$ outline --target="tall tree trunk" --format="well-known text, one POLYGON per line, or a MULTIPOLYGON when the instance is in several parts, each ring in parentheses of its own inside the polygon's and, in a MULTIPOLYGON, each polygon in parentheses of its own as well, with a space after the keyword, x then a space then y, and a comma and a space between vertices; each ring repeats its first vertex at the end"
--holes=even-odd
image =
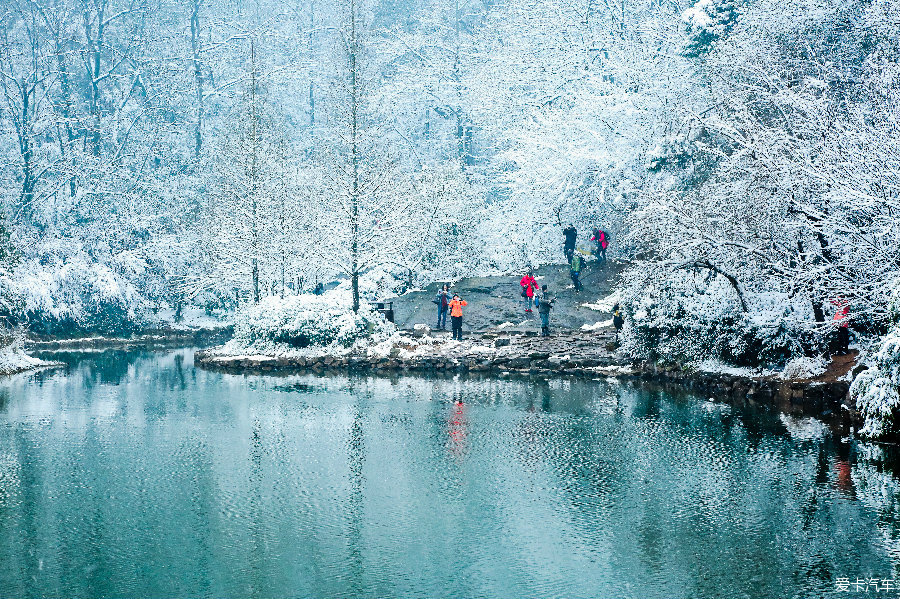
POLYGON ((32 203, 34 198, 35 178, 34 168, 33 141, 31 137, 31 99, 34 89, 27 80, 23 78, 21 86, 22 102, 20 144, 20 151, 23 163, 23 180, 21 196, 21 204, 26 214, 31 212, 32 203))
POLYGON ((454 5, 454 36, 455 40, 454 53, 453 78, 456 90, 457 104, 455 109, 456 123, 457 149, 458 156, 460 160, 460 165, 464 164, 465 149, 464 130, 462 111, 462 97, 460 43, 460 22, 461 18, 459 0, 455 0, 454 5))
POLYGON ((196 114, 194 126, 194 158, 195 164, 199 164, 202 150, 202 132, 204 115, 203 76, 202 64, 200 52, 200 9, 202 0, 192 0, 192 9, 190 21, 192 57, 195 79, 195 105, 196 114))
MULTIPOLYGON (((314 83, 311 77, 310 79, 309 84, 309 124, 312 128, 315 124, 315 110, 314 83)), ((310 1, 310 10, 308 42, 308 49, 311 56, 313 52, 314 36, 314 14, 315 2, 310 1)))
POLYGON ((255 49, 255 39, 251 39, 251 100, 250 104, 251 114, 251 156, 250 169, 251 213, 251 267, 252 287, 254 303, 259 303, 260 299, 259 270, 259 234, 258 213, 259 207, 258 203, 259 177, 258 169, 259 139, 258 122, 259 118, 257 104, 257 69, 255 49))
POLYGON ((86 8, 83 14, 84 24, 84 32, 88 55, 86 62, 90 88, 89 107, 92 119, 91 146, 94 155, 99 157, 101 146, 101 119, 100 94, 101 54, 104 41, 103 40, 105 26, 104 21, 106 1, 102 1, 97 4, 97 27, 96 38, 92 38, 91 34, 93 27, 92 27, 90 10, 86 8))
POLYGON ((360 306, 359 283, 359 211, 360 193, 359 176, 358 117, 359 85, 357 69, 358 48, 356 6, 355 0, 350 0, 350 21, 351 27, 349 43, 349 57, 351 105, 351 165, 352 169, 351 206, 351 276, 353 311, 358 313, 360 306))

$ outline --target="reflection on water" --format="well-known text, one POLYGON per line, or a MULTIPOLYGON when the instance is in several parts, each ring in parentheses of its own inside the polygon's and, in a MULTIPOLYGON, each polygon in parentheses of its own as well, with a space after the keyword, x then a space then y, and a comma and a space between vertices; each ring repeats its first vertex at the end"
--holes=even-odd
POLYGON ((838 578, 900 578, 900 486, 883 449, 840 443, 815 421, 787 419, 766 411, 743 411, 693 398, 606 381, 395 377, 240 376, 194 370, 189 350, 164 353, 112 352, 62 355, 68 368, 7 378, 0 383, 0 595, 6 597, 349 597, 777 597, 848 596, 835 589, 838 578))

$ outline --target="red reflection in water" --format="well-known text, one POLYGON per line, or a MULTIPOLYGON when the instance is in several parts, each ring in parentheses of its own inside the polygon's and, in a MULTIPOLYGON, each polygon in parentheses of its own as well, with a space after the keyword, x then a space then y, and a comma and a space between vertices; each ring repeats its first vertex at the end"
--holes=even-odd
POLYGON ((854 492, 854 484, 851 475, 851 466, 848 460, 838 459, 835 463, 834 468, 838 477, 835 482, 835 488, 848 494, 854 492))
POLYGON ((466 415, 466 408, 462 401, 455 401, 451 409, 448 420, 449 451, 455 456, 460 457, 465 453, 468 430, 468 425, 466 415))

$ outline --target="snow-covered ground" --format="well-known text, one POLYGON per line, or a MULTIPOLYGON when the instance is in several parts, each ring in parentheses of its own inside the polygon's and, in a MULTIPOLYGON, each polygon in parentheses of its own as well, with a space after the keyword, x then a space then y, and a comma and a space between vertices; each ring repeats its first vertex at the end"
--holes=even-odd
POLYGON ((745 367, 737 367, 725 364, 717 360, 706 360, 698 363, 698 370, 702 372, 731 375, 734 376, 749 377, 772 376, 778 374, 778 371, 771 369, 757 369, 745 367))
POLYGON ((582 307, 600 312, 609 313, 613 311, 613 308, 616 304, 621 302, 621 293, 617 290, 612 293, 592 303, 586 303, 582 304, 582 307))
POLYGON ((0 375, 8 375, 37 368, 56 366, 58 363, 50 362, 38 359, 26 354, 20 341, 18 341, 0 349, 0 375))
POLYGON ((582 325, 581 330, 584 331, 595 331, 600 330, 605 328, 609 328, 613 326, 613 321, 614 320, 610 319, 606 321, 599 321, 593 324, 586 324, 582 325))

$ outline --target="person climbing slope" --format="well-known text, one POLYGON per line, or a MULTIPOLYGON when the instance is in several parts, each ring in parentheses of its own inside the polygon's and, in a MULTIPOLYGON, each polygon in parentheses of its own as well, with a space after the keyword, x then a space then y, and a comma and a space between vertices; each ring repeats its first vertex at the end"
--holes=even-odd
POLYGON ((570 261, 570 275, 573 282, 575 291, 580 292, 583 288, 582 284, 580 280, 580 276, 584 261, 580 254, 574 254, 570 261))
POLYGON ((606 265, 606 251, 609 244, 609 235, 604 231, 598 228, 594 230, 594 234, 589 241, 595 241, 597 245, 595 252, 599 265, 606 265))
POLYGON ((617 345, 619 342, 619 334, 624 324, 624 319, 621 313, 620 305, 616 303, 613 308, 613 325, 615 329, 616 333, 615 342, 617 345))
POLYGON ((462 307, 467 306, 467 302, 460 299, 459 295, 455 293, 449 304, 451 320, 452 335, 452 339, 462 341, 462 320, 463 316, 462 307))
POLYGON ((534 301, 535 292, 538 288, 537 282, 533 275, 533 270, 529 269, 527 274, 523 276, 520 281, 520 285, 522 288, 522 297, 525 298, 525 313, 532 313, 532 304, 534 301))
POLYGON ((572 258, 575 252, 577 235, 577 229, 572 225, 570 224, 562 231, 565 239, 563 250, 568 262, 571 264, 572 258))

